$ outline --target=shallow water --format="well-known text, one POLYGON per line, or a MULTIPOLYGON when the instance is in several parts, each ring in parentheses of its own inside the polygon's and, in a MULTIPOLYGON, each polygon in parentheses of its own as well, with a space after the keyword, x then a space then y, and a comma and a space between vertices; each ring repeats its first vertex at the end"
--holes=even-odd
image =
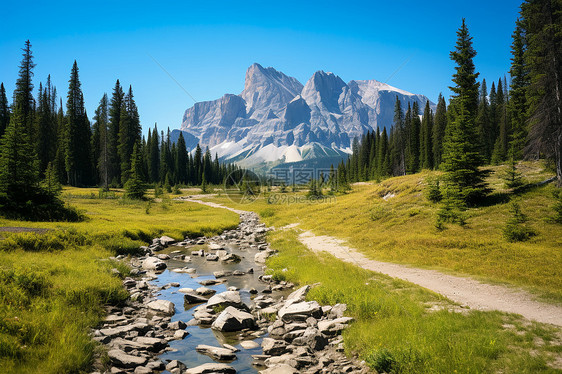
MULTIPOLYGON (((214 279, 213 272, 223 270, 232 271, 236 270, 247 271, 252 268, 254 273, 241 276, 232 276, 226 277, 227 282, 220 284, 206 287, 213 289, 218 293, 226 291, 228 287, 233 286, 239 288, 242 301, 249 305, 252 297, 248 291, 251 287, 261 292, 268 285, 259 281, 258 277, 263 274, 262 266, 254 262, 254 256, 258 249, 241 249, 233 245, 227 249, 240 256, 242 260, 237 263, 227 263, 206 261, 204 257, 192 256, 190 262, 168 260, 168 269, 157 276, 159 277, 151 282, 161 287, 171 282, 178 282, 180 287, 172 287, 160 291, 156 298, 168 300, 174 303, 176 312, 171 321, 180 320, 186 322, 192 319, 194 309, 201 304, 191 305, 184 305, 184 298, 183 293, 177 292, 179 288, 189 288, 195 289, 202 286, 197 281, 209 279, 214 279), (197 269, 196 274, 179 273, 171 272, 173 268, 189 267, 197 269)), ((172 360, 179 360, 189 367, 194 367, 206 363, 217 362, 209 357, 195 351, 195 347, 200 344, 205 344, 219 347, 225 342, 239 349, 236 353, 237 359, 227 363, 236 369, 238 373, 257 373, 258 369, 251 364, 253 360, 251 355, 262 354, 261 346, 248 350, 241 347, 239 343, 242 341, 237 333, 223 334, 206 326, 189 326, 185 329, 189 334, 184 340, 170 341, 170 347, 176 351, 167 352, 160 356, 163 361, 172 360)), ((172 246, 165 250, 158 253, 166 253, 179 250, 183 254, 190 256, 192 250, 198 250, 207 246, 195 246, 187 248, 172 246)), ((260 345, 263 337, 253 339, 260 345)), ((274 292, 273 297, 282 295, 278 292, 274 292)))

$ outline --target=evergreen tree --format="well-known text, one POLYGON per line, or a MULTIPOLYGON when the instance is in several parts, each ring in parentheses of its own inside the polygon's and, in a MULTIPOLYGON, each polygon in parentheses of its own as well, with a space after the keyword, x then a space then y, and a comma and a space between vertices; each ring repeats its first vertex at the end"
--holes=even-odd
POLYGON ((177 182, 182 184, 186 184, 188 176, 187 172, 188 158, 186 146, 184 138, 181 131, 178 140, 176 149, 177 155, 175 159, 175 171, 177 182))
POLYGON ((69 89, 67 97, 67 123, 65 155, 65 166, 68 183, 73 186, 81 186, 89 184, 91 176, 90 141, 90 128, 86 113, 84 106, 84 101, 78 73, 78 67, 75 60, 72 68, 69 83, 69 89))
POLYGON ((30 200, 32 196, 36 195, 39 181, 38 164, 34 147, 27 132, 25 104, 22 100, 17 100, 7 128, 4 135, 0 141, 0 209, 13 208, 23 205, 30 200))
POLYGON ((492 131, 492 126, 490 121, 489 106, 487 95, 487 89, 486 82, 484 79, 482 82, 480 93, 478 108, 476 119, 476 123, 478 134, 478 139, 480 147, 480 153, 484 161, 489 161, 491 158, 494 146, 493 140, 491 135, 492 131))
POLYGON ((391 175, 392 171, 391 169, 389 149, 389 142, 386 128, 383 129, 378 150, 378 157, 377 155, 378 163, 377 167, 378 169, 378 175, 381 177, 385 177, 391 175))
POLYGON ((109 162, 108 167, 109 173, 109 179, 112 183, 119 184, 121 173, 121 164, 118 151, 119 139, 119 133, 121 118, 121 112, 123 104, 124 94, 120 83, 117 79, 113 92, 109 108, 109 120, 108 143, 108 156, 109 162))
POLYGON ((96 146, 94 144, 94 159, 97 163, 98 175, 102 185, 107 189, 109 187, 110 179, 109 169, 110 165, 109 154, 110 156, 109 143, 109 135, 108 98, 107 94, 104 94, 95 113, 94 120, 95 121, 94 128, 94 139, 97 139, 96 143, 99 150, 95 150, 96 146))
POLYGON ((512 62, 510 71, 511 77, 511 88, 509 105, 511 121, 511 135, 509 145, 509 149, 511 153, 511 158, 519 159, 523 157, 523 152, 527 136, 527 107, 526 92, 529 85, 528 72, 527 65, 524 58, 525 50, 525 38, 524 31, 521 26, 521 22, 519 19, 516 24, 516 28, 513 34, 513 41, 511 49, 512 57, 512 62))
POLYGON ((50 195, 55 196, 59 194, 62 190, 62 187, 59 181, 59 178, 56 172, 56 170, 51 162, 49 162, 46 168, 45 172, 45 176, 41 184, 42 188, 50 195))
POLYGON ((478 99, 478 84, 473 59, 476 53, 472 46, 472 41, 463 18, 461 27, 457 33, 458 38, 455 49, 451 54, 451 58, 456 64, 453 80, 454 86, 450 88, 454 94, 449 108, 452 113, 452 122, 448 125, 444 141, 443 162, 442 167, 446 173, 444 177, 444 210, 463 210, 467 204, 476 202, 488 192, 484 181, 485 173, 478 168, 483 164, 477 145, 474 141, 476 138, 475 121, 478 99))
POLYGON ((445 135, 447 124, 447 109, 445 100, 441 93, 439 94, 438 103, 436 109, 434 120, 432 144, 433 150, 434 166, 438 168, 442 161, 443 140, 445 135))
POLYGON ((10 108, 8 102, 6 92, 3 83, 0 83, 0 138, 2 137, 9 123, 10 119, 10 108))
POLYGON ((126 197, 133 199, 144 199, 146 191, 146 186, 143 180, 142 169, 142 160, 141 153, 139 149, 139 144, 138 142, 134 144, 130 162, 131 166, 130 170, 129 170, 127 182, 125 184, 126 197))
POLYGON ((509 126, 508 127, 507 104, 504 93, 502 80, 500 79, 498 83, 496 98, 497 103, 496 106, 496 115, 498 134, 495 143, 491 161, 494 164, 499 164, 507 159, 509 126))
POLYGON ((426 169, 433 169, 433 148, 432 144, 433 124, 433 114, 431 110, 429 105, 429 101, 427 101, 424 109, 423 118, 421 125, 420 136, 420 158, 421 168, 426 169))
MULTIPOLYGON (((56 128, 56 116, 50 111, 52 110, 50 93, 46 86, 44 90, 42 84, 40 84, 37 101, 38 105, 37 110, 36 110, 34 131, 35 135, 34 143, 36 146, 37 154, 39 162, 39 170, 42 175, 46 170, 48 163, 54 159, 56 153, 57 139, 55 128, 56 128)), ((48 82, 51 81, 49 77, 48 82)))
POLYGON ((394 116, 392 132, 393 132, 393 153, 392 157, 393 167, 395 171, 394 175, 405 175, 406 171, 406 156, 405 152, 406 146, 406 132, 405 127, 404 114, 401 108, 401 103, 397 95, 394 110, 394 116))
POLYGON ((147 146, 149 147, 148 154, 148 166, 149 180, 152 182, 156 182, 160 180, 159 176, 160 162, 160 149, 159 147, 160 143, 159 136, 156 123, 154 129, 152 133, 152 138, 150 144, 147 146))
POLYGON ((168 146, 169 142, 165 141, 163 131, 161 134, 160 158, 160 169, 159 167, 160 173, 159 179, 162 183, 164 181, 169 171, 168 157, 167 155, 170 151, 168 146))
POLYGON ((198 185, 201 181, 202 167, 202 151, 199 145, 200 144, 197 144, 194 156, 194 160, 193 160, 195 171, 194 180, 194 184, 198 185))
POLYGON ((531 126, 530 133, 530 151, 537 153, 541 152, 555 161, 558 186, 562 187, 562 45, 562 2, 547 0, 527 0, 521 5, 522 25, 527 43, 527 48, 524 54, 529 73, 528 77, 530 82, 527 92, 528 112, 529 121, 531 126))
POLYGON ((16 82, 16 86, 14 94, 14 106, 18 106, 20 111, 20 118, 26 130, 26 134, 30 137, 30 142, 33 135, 34 111, 35 103, 32 92, 34 87, 32 81, 34 64, 33 61, 33 56, 31 50, 31 44, 29 40, 27 40, 23 49, 23 58, 20 64, 19 76, 16 82))
POLYGON ((124 97, 121 107, 118 138, 118 153, 120 161, 121 177, 121 182, 126 183, 129 173, 131 169, 130 164, 131 156, 134 145, 140 142, 141 138, 141 126, 137 107, 134 98, 131 85, 128 92, 124 97))

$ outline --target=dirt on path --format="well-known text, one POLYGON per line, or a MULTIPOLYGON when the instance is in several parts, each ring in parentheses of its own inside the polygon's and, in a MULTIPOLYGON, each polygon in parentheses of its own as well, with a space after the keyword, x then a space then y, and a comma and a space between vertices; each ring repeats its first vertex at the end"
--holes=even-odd
MULTIPOLYGON (((366 269, 411 282, 434 292, 438 293, 463 306, 478 310, 496 310, 504 312, 518 314, 527 319, 562 327, 562 307, 537 301, 534 296, 525 291, 500 285, 493 285, 480 282, 471 278, 449 275, 433 270, 421 269, 390 263, 372 260, 356 250, 346 245, 344 240, 328 236, 319 236, 309 231, 304 231, 299 236, 299 240, 310 249, 315 252, 326 252, 342 260, 356 265, 366 269)), ((227 209, 239 214, 246 211, 237 210, 220 204, 200 200, 195 197, 179 199, 194 202, 217 208, 227 209)), ((281 229, 295 229, 299 224, 298 223, 286 226, 281 229)))
POLYGON ((562 326, 562 307, 537 301, 530 293, 520 290, 500 285, 494 285, 483 283, 473 279, 445 274, 438 271, 416 268, 390 263, 372 260, 345 244, 345 241, 329 236, 318 236, 308 230, 299 235, 299 240, 310 249, 315 252, 327 252, 340 259, 366 269, 408 281, 440 294, 455 302, 476 310, 496 310, 504 312, 520 314, 527 319, 558 326, 562 326))

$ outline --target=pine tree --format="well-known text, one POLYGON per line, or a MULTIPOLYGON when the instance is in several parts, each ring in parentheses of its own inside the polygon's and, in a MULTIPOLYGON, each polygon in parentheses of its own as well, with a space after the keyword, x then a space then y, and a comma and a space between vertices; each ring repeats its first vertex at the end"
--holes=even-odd
POLYGON ((62 190, 62 187, 59 181, 59 178, 56 172, 56 170, 51 162, 49 162, 46 168, 45 172, 45 176, 41 184, 42 188, 50 195, 55 196, 59 194, 62 190))
POLYGON ((507 104, 504 93, 502 80, 500 79, 498 83, 496 98, 497 103, 496 106, 496 113, 495 115, 497 122, 498 135, 497 135, 491 160, 493 164, 499 164, 507 159, 509 129, 507 111, 507 104))
MULTIPOLYGON (((52 110, 50 93, 46 86, 44 90, 43 87, 40 83, 37 100, 38 106, 35 113, 35 123, 34 130, 35 136, 33 141, 36 146, 36 149, 39 162, 39 168, 40 174, 44 173, 47 167, 48 163, 54 159, 56 152, 57 138, 55 129, 56 127, 56 116, 50 111, 52 110)), ((50 76, 48 80, 48 85, 50 85, 50 76)))
POLYGON ((148 164, 149 180, 152 182, 156 182, 160 180, 159 172, 160 168, 160 143, 159 136, 156 123, 155 124, 150 145, 149 144, 148 157, 148 164))
POLYGON ((478 84, 473 59, 476 53, 472 46, 472 41, 463 18, 461 27, 457 33, 458 38, 455 49, 451 54, 451 58, 456 64, 456 72, 453 76, 454 87, 450 87, 454 94, 449 109, 452 114, 452 122, 448 125, 444 141, 443 162, 442 167, 446 173, 444 177, 444 210, 463 210, 467 204, 476 202, 488 192, 484 181, 485 173, 479 169, 483 162, 476 141, 475 120, 478 101, 478 84))
POLYGON ((404 114, 401 108, 401 103, 397 95, 394 110, 394 116, 392 132, 393 132, 393 153, 392 158, 394 173, 396 175, 405 175, 406 171, 406 156, 405 152, 406 146, 406 135, 404 114))
POLYGON ((184 138, 181 131, 178 140, 176 149, 177 155, 175 159, 175 171, 177 182, 182 184, 186 184, 188 176, 187 173, 187 165, 188 163, 186 146, 184 138))
POLYGON ((34 111, 35 103, 32 92, 34 87, 32 82, 33 72, 33 68, 36 66, 33 62, 33 56, 31 50, 31 44, 29 40, 27 40, 23 49, 23 58, 20 64, 19 76, 16 82, 16 86, 14 94, 14 106, 18 106, 20 111, 20 118, 26 130, 26 134, 30 137, 30 142, 33 135, 34 111))
POLYGON ((476 123, 478 134, 478 139, 480 147, 480 153, 484 161, 489 161, 491 158, 494 146, 492 135, 492 126, 490 122, 489 104, 488 102, 486 81, 483 79, 480 91, 478 109, 476 119, 476 123))
POLYGON ((124 93, 119 81, 117 79, 113 92, 109 108, 109 124, 108 139, 109 179, 112 184, 119 184, 121 175, 121 164, 118 151, 119 139, 119 128, 121 120, 121 110, 123 105, 124 93))
POLYGON ((511 49, 512 57, 512 62, 510 71, 511 77, 511 89, 509 106, 511 121, 511 135, 509 143, 510 158, 520 159, 522 158, 527 136, 527 107, 526 92, 529 85, 528 71, 524 56, 525 54, 525 36, 519 19, 516 24, 516 28, 513 34, 513 41, 511 49))
POLYGON ((434 119, 433 133, 432 140, 434 164, 436 168, 440 166, 442 161, 443 141, 445 135, 447 124, 447 109, 445 99, 440 92, 439 96, 434 119))
POLYGON ((95 123, 94 127, 97 129, 98 135, 95 135, 96 129, 94 132, 94 138, 98 138, 97 142, 99 147, 99 151, 94 151, 94 159, 97 163, 97 167, 99 179, 106 190, 109 187, 110 179, 109 169, 110 165, 109 154, 110 156, 109 143, 109 131, 108 124, 109 126, 108 107, 108 98, 107 94, 104 94, 95 113, 94 119, 95 123))
POLYGON ((529 70, 529 77, 530 85, 527 92, 529 122, 531 126, 530 133, 530 151, 537 153, 541 152, 555 162, 558 186, 562 188, 562 46, 562 2, 546 0, 526 0, 521 6, 522 24, 527 42, 527 48, 525 52, 525 61, 529 70))
POLYGON ((0 138, 2 137, 9 123, 10 119, 10 108, 8 102, 6 92, 3 83, 0 83, 0 138))
POLYGON ((76 61, 74 61, 69 82, 69 89, 67 97, 67 123, 65 155, 65 166, 68 183, 73 186, 81 186, 89 184, 92 173, 91 171, 90 144, 90 126, 84 106, 84 101, 78 73, 78 67, 76 61))
POLYGON ((37 192, 39 177, 37 160, 34 147, 27 132, 26 121, 25 103, 20 100, 16 100, 16 104, 13 112, 11 116, 10 123, 0 141, 0 208, 4 205, 4 209, 12 207, 16 208, 24 204, 34 196, 37 192))
POLYGON ((146 186, 143 180, 142 169, 142 160, 141 153, 139 149, 139 145, 138 142, 134 144, 130 162, 131 167, 128 174, 128 179, 125 185, 126 197, 133 199, 144 199, 146 191, 146 186))
POLYGON ((124 97, 121 107, 118 140, 118 153, 120 161, 121 177, 121 182, 126 183, 130 169, 130 159, 134 145, 141 141, 141 129, 138 111, 133 94, 131 85, 128 92, 124 97))
POLYGON ((432 144, 433 122, 433 114, 431 110, 429 105, 429 101, 426 101, 426 104, 424 110, 420 133, 420 160, 421 168, 426 169, 433 169, 433 149, 432 144))

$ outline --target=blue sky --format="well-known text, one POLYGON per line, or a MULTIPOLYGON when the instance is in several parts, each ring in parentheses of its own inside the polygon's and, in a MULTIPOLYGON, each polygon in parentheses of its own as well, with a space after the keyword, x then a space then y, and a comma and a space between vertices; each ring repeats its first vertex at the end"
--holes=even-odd
POLYGON ((425 94, 435 102, 440 91, 448 98, 453 65, 449 58, 462 17, 466 18, 478 54, 475 60, 476 68, 490 84, 509 71, 511 34, 518 14, 520 1, 376 1, 204 1, 66 2, 27 2, 25 7, 12 0, 2 5, 3 21, 0 25, 0 78, 11 96, 17 76, 23 43, 27 38, 31 41, 36 64, 34 81, 36 88, 50 73, 60 95, 66 95, 72 61, 77 60, 88 113, 91 118, 104 92, 110 94, 117 78, 126 86, 132 84, 144 131, 158 122, 159 128, 179 128, 184 110, 193 105, 193 100, 154 62, 153 57, 198 101, 213 100, 227 93, 239 93, 243 90, 245 70, 254 62, 273 67, 304 82, 317 70, 332 71, 346 81, 354 79, 376 79, 411 92, 425 94))

